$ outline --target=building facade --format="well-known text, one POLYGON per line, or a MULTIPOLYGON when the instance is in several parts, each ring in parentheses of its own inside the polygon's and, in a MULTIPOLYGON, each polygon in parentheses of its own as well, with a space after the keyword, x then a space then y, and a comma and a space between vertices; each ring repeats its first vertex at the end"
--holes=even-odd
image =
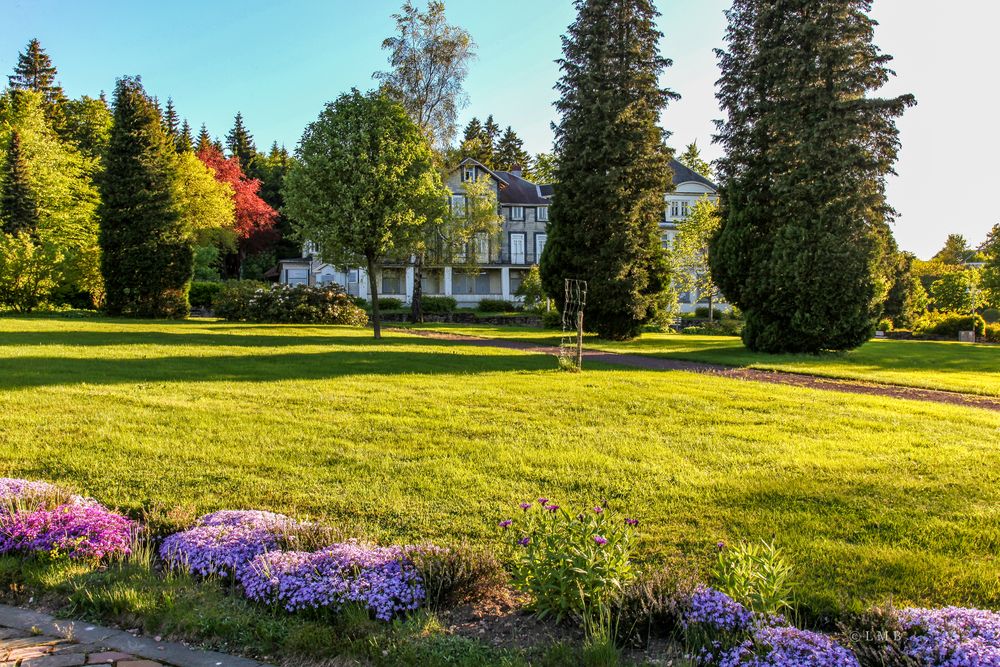
MULTIPOLYGON (((475 238, 470 251, 476 254, 473 270, 468 262, 455 266, 429 261, 423 269, 422 290, 425 296, 453 296, 460 307, 476 306, 482 299, 518 300, 516 293, 523 279, 533 265, 537 264, 547 240, 547 227, 553 190, 552 185, 540 185, 524 179, 519 169, 508 172, 491 170, 475 160, 467 159, 450 173, 446 183, 452 194, 451 203, 453 209, 464 210, 464 182, 486 177, 493 186, 503 224, 499 238, 475 238)), ((354 296, 369 298, 367 273, 361 268, 337 267, 323 262, 311 244, 306 244, 301 258, 281 260, 278 270, 278 282, 291 285, 338 283, 354 296)), ((661 226, 665 244, 669 244, 677 232, 676 222, 685 217, 701 197, 716 197, 716 185, 675 161, 673 165, 675 191, 665 195, 665 213, 661 226)), ((409 303, 412 298, 414 271, 409 262, 387 260, 377 278, 380 297, 393 298, 409 303)), ((692 310, 698 302, 697 295, 682 294, 682 309, 692 310)))

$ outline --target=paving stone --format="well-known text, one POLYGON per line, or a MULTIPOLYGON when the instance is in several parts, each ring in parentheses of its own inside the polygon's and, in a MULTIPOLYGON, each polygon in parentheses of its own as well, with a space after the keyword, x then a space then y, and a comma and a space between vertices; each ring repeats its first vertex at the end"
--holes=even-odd
POLYGON ((116 663, 116 667, 164 667, 162 663, 157 662, 150 660, 130 660, 116 663))
POLYGON ((0 640, 0 651, 7 650, 12 650, 26 647, 43 646, 60 642, 57 638, 44 636, 26 636, 22 633, 20 637, 10 639, 0 640))
POLYGON ((111 651, 103 651, 105 652, 93 653, 88 656, 87 664, 108 664, 115 663, 116 661, 133 660, 137 659, 134 655, 121 652, 111 651))
POLYGON ((17 649, 9 653, 6 659, 9 661, 21 661, 49 654, 49 647, 26 647, 17 649))
POLYGON ((61 653, 63 654, 54 654, 25 660, 21 663, 21 667, 78 667, 84 665, 86 656, 82 654, 61 653))
POLYGON ((10 628, 0 627, 0 640, 10 639, 12 638, 23 637, 25 633, 23 631, 17 630, 10 628))

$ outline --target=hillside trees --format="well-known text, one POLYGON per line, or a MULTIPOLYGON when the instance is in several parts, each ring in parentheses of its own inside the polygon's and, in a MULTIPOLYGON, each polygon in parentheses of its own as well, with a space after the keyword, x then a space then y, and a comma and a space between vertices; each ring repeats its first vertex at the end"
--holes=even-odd
POLYGON ((675 94, 659 86, 659 77, 670 62, 660 56, 658 44, 661 36, 654 23, 658 14, 651 0, 577 0, 578 16, 564 40, 564 56, 560 62, 562 77, 557 86, 560 96, 556 105, 561 115, 556 134, 558 188, 551 208, 547 242, 539 265, 546 292, 555 297, 560 308, 565 278, 588 280, 587 326, 609 340, 635 338, 643 324, 656 316, 658 304, 670 285, 670 272, 660 233, 664 195, 670 188, 670 152, 665 145, 666 134, 658 125, 660 114, 675 94))
POLYGON ((889 226, 894 214, 885 197, 885 177, 892 172, 900 143, 895 121, 915 100, 910 94, 886 99, 867 96, 890 79, 889 58, 872 43, 875 22, 869 16, 871 0, 736 0, 728 13, 727 49, 718 51, 722 75, 717 96, 725 114, 717 139, 727 153, 718 163, 723 185, 720 192, 723 223, 711 246, 710 259, 715 278, 727 298, 745 313, 744 342, 751 350, 778 353, 852 349, 869 339, 889 288, 887 256, 892 247, 889 226))

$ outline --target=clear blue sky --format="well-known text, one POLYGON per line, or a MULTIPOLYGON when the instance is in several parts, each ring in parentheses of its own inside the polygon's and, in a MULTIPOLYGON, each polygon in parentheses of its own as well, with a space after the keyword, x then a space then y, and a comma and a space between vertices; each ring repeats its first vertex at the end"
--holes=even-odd
MULTIPOLYGON (((112 90, 116 76, 140 73, 148 89, 163 100, 172 95, 179 111, 197 129, 204 121, 214 135, 224 136, 236 111, 242 112, 261 149, 275 141, 293 148, 306 124, 315 118, 324 103, 351 87, 370 88, 372 72, 386 65, 380 43, 393 29, 391 17, 401 0, 225 0, 156 2, 143 0, 0 0, 0 71, 8 74, 25 42, 37 36, 57 64, 64 87, 72 97, 112 90)), ((898 76, 886 93, 914 92, 920 104, 900 122, 903 145, 898 177, 890 182, 889 196, 901 215, 895 230, 901 246, 926 257, 939 248, 948 232, 958 231, 977 244, 1000 215, 987 196, 999 180, 1000 135, 994 29, 1000 22, 1000 4, 990 0, 954 0, 945 7, 925 0, 876 0, 874 14, 882 24, 876 38, 884 50, 895 56, 898 76)), ((554 94, 561 35, 574 16, 570 0, 449 0, 449 18, 469 29, 478 44, 479 56, 466 83, 470 101, 461 119, 493 113, 500 124, 513 126, 533 153, 550 149, 554 94)), ((718 73, 712 49, 721 44, 727 0, 657 0, 662 12, 663 53, 675 61, 664 81, 684 97, 664 114, 663 125, 672 132, 675 148, 697 139, 707 157, 718 157, 718 149, 711 145, 712 120, 720 116, 713 95, 718 73)))

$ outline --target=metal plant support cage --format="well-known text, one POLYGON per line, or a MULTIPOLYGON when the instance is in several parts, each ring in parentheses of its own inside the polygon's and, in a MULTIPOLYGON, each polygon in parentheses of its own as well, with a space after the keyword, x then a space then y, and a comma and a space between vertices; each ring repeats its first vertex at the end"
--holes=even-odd
POLYGON ((562 314, 562 335, 559 353, 559 364, 561 369, 576 371, 582 370, 583 347, 583 326, 587 295, 587 281, 566 278, 564 302, 562 314))

